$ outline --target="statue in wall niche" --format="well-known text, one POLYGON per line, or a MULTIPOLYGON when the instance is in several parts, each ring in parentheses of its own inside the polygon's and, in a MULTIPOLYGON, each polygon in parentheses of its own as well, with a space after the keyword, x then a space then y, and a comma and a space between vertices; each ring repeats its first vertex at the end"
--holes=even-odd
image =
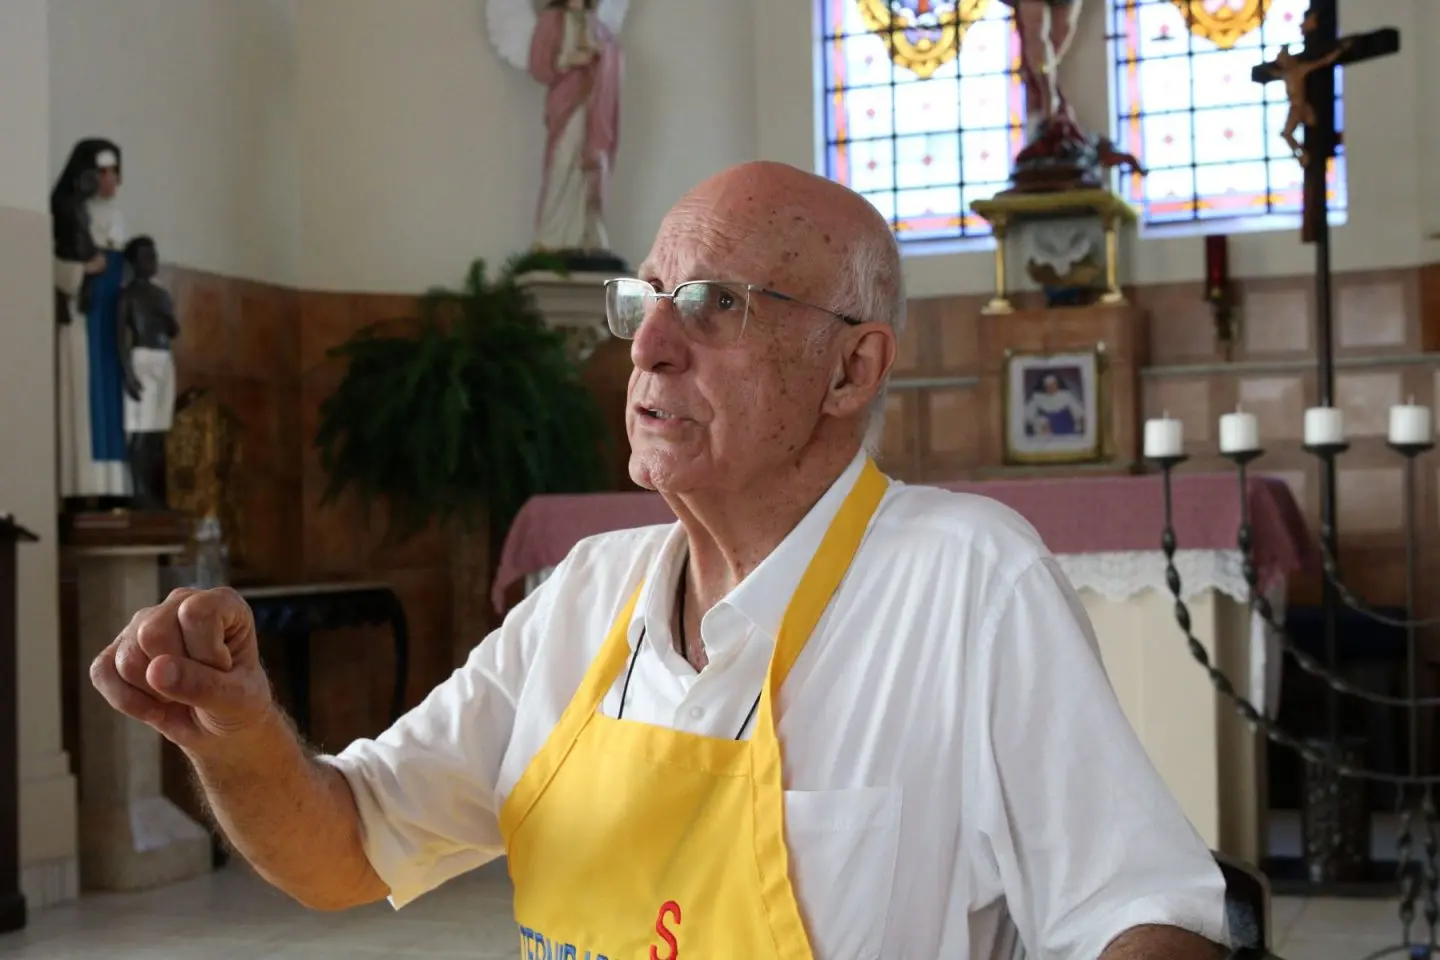
POLYGON ((112 141, 93 137, 76 143, 51 193, 58 365, 59 488, 68 509, 99 508, 126 504, 130 489, 122 405, 122 366, 117 335, 117 314, 124 271, 124 225, 116 199, 122 178, 121 149, 112 141))
POLYGON ((562 256, 572 271, 625 271, 625 262, 610 251, 605 216, 618 143, 622 57, 618 37, 630 0, 541 0, 538 9, 535 0, 488 0, 487 23, 492 43, 506 61, 528 73, 547 88, 544 110, 546 141, 535 221, 534 248, 562 256))
POLYGON ((124 423, 136 505, 149 509, 165 509, 166 436, 173 423, 176 395, 176 371, 170 344, 180 333, 172 298, 168 291, 155 282, 159 267, 157 246, 151 237, 139 235, 128 243, 123 254, 133 277, 121 293, 118 312, 118 333, 124 390, 124 423))

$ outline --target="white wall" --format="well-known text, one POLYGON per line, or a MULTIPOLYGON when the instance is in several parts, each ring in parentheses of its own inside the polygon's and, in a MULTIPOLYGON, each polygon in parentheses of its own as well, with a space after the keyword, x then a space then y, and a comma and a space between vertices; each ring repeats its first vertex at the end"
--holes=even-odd
MULTIPOLYGON (((1433 61, 1440 55, 1440 4, 1434 0, 1368 0, 1346 4, 1342 28, 1348 32, 1393 25, 1402 32, 1402 54, 1355 67, 1345 74, 1349 192, 1348 223, 1334 233, 1333 264, 1336 270, 1376 269, 1412 265, 1434 259, 1439 244, 1426 245, 1425 233, 1440 229, 1440 189, 1433 174, 1440 162, 1440 134, 1434 129, 1440 72, 1433 61), (1428 193, 1428 207, 1416 200, 1428 193)), ((813 90, 818 45, 814 41, 814 0, 751 0, 755 21, 758 146, 762 156, 815 169, 816 100, 813 90)), ((1111 72, 1104 40, 1108 22, 1107 0, 1085 0, 1080 30, 1062 71, 1081 120, 1099 130, 1108 125, 1111 72)), ((906 277, 911 296, 987 292, 994 281, 991 252, 907 256, 906 277)), ((1233 238, 1232 263, 1242 277, 1306 273, 1313 267, 1313 251, 1298 242, 1298 230, 1242 234, 1233 238)), ((1193 237, 1152 237, 1130 248, 1128 277, 1133 282, 1154 283, 1200 279, 1203 269, 1202 241, 1193 237)))
POLYGON ((0 159, 0 452, 0 514, 10 513, 42 539, 19 547, 17 691, 20 767, 20 850, 24 891, 33 906, 71 895, 75 876, 75 787, 62 746, 60 699, 54 410, 44 399, 55 395, 48 199, 48 53, 46 0, 5 0, 0 5, 0 159))
POLYGON ((1418 29, 1402 38, 1402 51, 1416 63, 1418 95, 1415 100, 1415 111, 1412 117, 1420 139, 1420 157, 1416 171, 1419 182, 1421 199, 1422 259, 1428 263, 1440 261, 1440 174, 1440 123, 1435 122, 1440 113, 1440 3, 1429 0, 1416 0, 1419 12, 1418 29))
MULTIPOLYGON (((543 139, 543 88, 499 58, 488 42, 481 0, 52 0, 50 178, 80 136, 108 135, 122 144, 126 166, 122 199, 132 231, 154 233, 167 260, 188 266, 312 289, 405 293, 459 280, 472 257, 500 260, 529 245, 543 139)), ((756 155, 751 10, 747 4, 633 0, 622 40, 626 55, 620 154, 609 221, 613 246, 635 261, 645 254, 660 216, 684 190, 715 170, 756 155)))
MULTIPOLYGON (((540 172, 542 88, 497 57, 487 41, 481 0, 51 0, 51 176, 75 139, 92 134, 113 135, 126 150, 125 207, 134 230, 154 233, 173 263, 316 289, 395 292, 454 282, 474 255, 496 261, 527 245, 540 172)), ((616 250, 634 261, 644 255, 660 216, 685 189, 716 169, 756 156, 815 166, 813 0, 633 0, 622 40, 626 53, 620 155, 609 220, 616 250)), ((1440 90, 1440 4, 1431 0, 1371 0, 1346 6, 1346 30, 1393 24, 1403 30, 1403 53, 1347 72, 1351 196, 1349 223, 1335 233, 1335 267, 1342 270, 1408 265, 1440 258, 1440 185, 1440 129, 1433 121, 1435 91, 1440 90)), ((1105 0, 1087 0, 1066 76, 1084 122, 1107 124, 1110 100, 1105 0)), ((992 274, 989 252, 907 257, 909 288, 920 296, 988 290, 992 274)), ((1197 279, 1202 259, 1198 237, 1153 238, 1132 247, 1130 276, 1141 283, 1197 279)), ((1236 236, 1233 260, 1244 275, 1308 272, 1312 255, 1289 230, 1236 236)), ((25 68, 22 59, 0 64, 0 79, 25 68)))
MULTIPOLYGON (((477 254, 495 262, 529 245, 543 149, 543 87, 499 58, 486 37, 483 0, 300 0, 297 11, 299 135, 302 222, 298 277, 305 288, 363 291, 412 291, 458 280, 477 254)), ((616 251, 636 262, 644 256, 661 215, 681 193, 706 175, 756 154, 750 8, 746 3, 633 0, 621 39, 626 58, 620 125, 621 142, 608 225, 616 251)))
POLYGON ((229 275, 284 283, 293 282, 297 228, 294 80, 296 59, 292 0, 50 0, 50 181, 59 173, 75 141, 88 136, 106 136, 118 142, 125 155, 121 201, 130 234, 152 233, 165 260, 229 275))
POLYGON ((44 146, 47 142, 49 125, 47 20, 45 0, 16 0, 0 4, 0 130, 5 132, 0 138, 0 206, 43 212, 48 210, 48 161, 44 146))

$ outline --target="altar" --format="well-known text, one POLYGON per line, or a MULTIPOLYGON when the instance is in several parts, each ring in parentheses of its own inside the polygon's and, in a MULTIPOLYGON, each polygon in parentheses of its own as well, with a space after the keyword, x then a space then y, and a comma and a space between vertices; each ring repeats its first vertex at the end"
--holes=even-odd
MULTIPOLYGON (((1191 654, 1176 622, 1159 543, 1163 504, 1159 477, 1077 477, 1071 479, 942 484, 946 489, 990 497, 1018 511, 1039 531, 1079 592, 1097 634, 1101 656, 1122 707, 1151 758, 1202 838, 1215 850, 1255 863, 1264 855, 1266 823, 1265 743, 1218 694, 1191 654)), ((1190 473, 1175 479, 1176 562, 1195 637, 1238 690, 1271 717, 1277 713, 1283 657, 1278 635, 1251 610, 1236 539, 1242 503, 1234 476, 1190 473)), ((657 494, 638 492, 532 498, 519 513, 507 536, 491 595, 498 612, 519 584, 532 591, 581 539, 612 530, 674 522, 673 514, 657 494)), ((1278 479, 1252 476, 1246 491, 1259 584, 1278 612, 1283 612, 1287 580, 1313 561, 1303 517, 1288 487, 1278 479)))

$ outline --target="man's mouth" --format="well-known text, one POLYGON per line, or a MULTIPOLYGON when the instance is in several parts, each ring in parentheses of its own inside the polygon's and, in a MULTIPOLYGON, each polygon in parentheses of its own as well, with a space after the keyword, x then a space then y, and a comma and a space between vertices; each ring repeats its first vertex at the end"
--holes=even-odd
POLYGON ((675 415, 659 408, 647 407, 642 406, 638 409, 642 415, 648 419, 661 420, 671 420, 675 419, 675 415))

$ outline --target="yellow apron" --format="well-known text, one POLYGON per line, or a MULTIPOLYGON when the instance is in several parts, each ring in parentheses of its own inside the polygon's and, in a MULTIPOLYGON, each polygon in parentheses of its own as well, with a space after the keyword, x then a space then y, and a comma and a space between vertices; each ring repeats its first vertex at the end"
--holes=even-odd
POLYGON ((522 775, 500 811, 524 960, 811 960, 811 947, 789 879, 780 748, 774 724, 773 699, 851 564, 888 482, 868 460, 810 563, 783 617, 749 740, 724 740, 603 716, 598 708, 631 656, 627 633, 640 590, 629 599, 553 732, 522 775))

